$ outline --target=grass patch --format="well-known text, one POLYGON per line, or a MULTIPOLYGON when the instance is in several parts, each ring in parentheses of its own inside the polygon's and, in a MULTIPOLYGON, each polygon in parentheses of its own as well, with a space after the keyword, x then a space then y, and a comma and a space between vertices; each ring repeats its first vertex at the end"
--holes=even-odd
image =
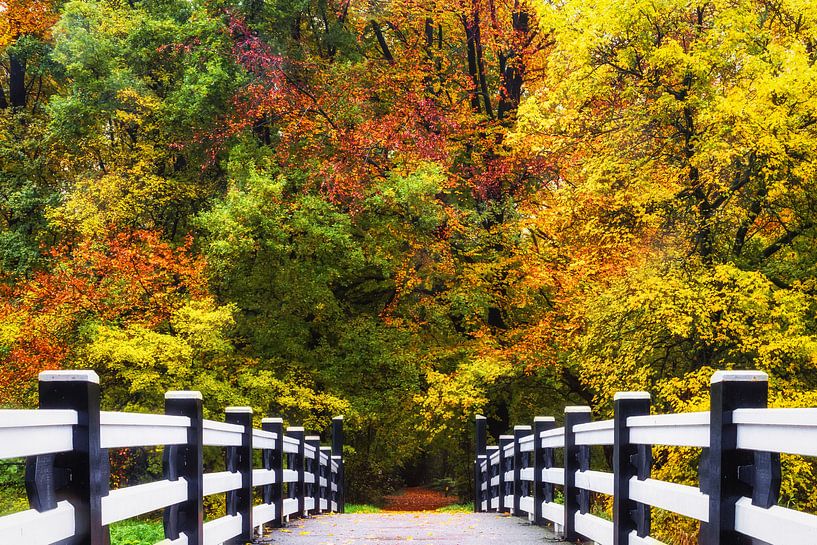
POLYGON ((438 508, 434 512, 445 513, 469 513, 473 512, 474 508, 473 502, 462 504, 454 504, 438 508))
POLYGON ((111 545, 152 545, 164 539, 165 537, 162 523, 158 521, 148 521, 128 520, 110 525, 111 545))
POLYGON ((368 514, 379 513, 383 510, 373 505, 365 504, 346 504, 344 508, 344 512, 350 514, 368 514))

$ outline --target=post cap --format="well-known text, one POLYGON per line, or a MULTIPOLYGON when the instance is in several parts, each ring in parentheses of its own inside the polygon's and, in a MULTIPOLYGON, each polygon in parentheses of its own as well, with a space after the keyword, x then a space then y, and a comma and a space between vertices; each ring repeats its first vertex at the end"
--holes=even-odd
POLYGON ((287 432, 304 432, 305 428, 301 426, 289 426, 291 427, 287 427, 287 432))
POLYGON ((316 435, 307 435, 306 437, 305 435, 305 440, 310 441, 320 441, 320 436, 316 435))
POLYGON ((329 446, 321 446, 320 449, 322 451, 331 451, 331 447, 329 446))
POLYGON ((331 459, 336 460, 341 460, 344 458, 340 455, 333 455, 332 454, 331 459))
POLYGON ((477 459, 483 459, 487 458, 487 455, 483 454, 479 454, 478 456, 477 454, 477 459))
POLYGON ((253 412, 252 407, 242 406, 236 406, 232 407, 225 407, 225 413, 244 414, 252 414, 253 412))
POLYGON ((165 400, 179 400, 186 399, 203 400, 201 392, 197 391, 167 391, 165 394, 165 400))
POLYGON ((719 370, 714 373, 711 379, 711 384, 723 382, 759 382, 768 381, 768 374, 762 371, 724 370, 719 370))
POLYGON ((332 420, 344 420, 344 416, 343 415, 339 415, 332 418, 332 420))
POLYGON ((486 420, 486 417, 482 415, 478 414, 475 417, 476 420, 486 420))
POLYGON ((499 436, 499 440, 513 440, 514 438, 514 436, 509 434, 504 434, 499 436))
POLYGON ((592 409, 588 406, 567 406, 564 410, 565 413, 590 413, 592 409))
POLYGON ((491 445, 486 447, 487 450, 498 450, 499 446, 495 445, 491 445))
POLYGON ((538 416, 534 418, 534 422, 555 422, 555 418, 550 416, 538 416))
POLYGON ((532 429, 531 426, 527 425, 517 425, 515 426, 514 427, 514 431, 529 431, 532 429))
POLYGON ((88 382, 96 384, 99 384, 99 376, 95 371, 89 370, 52 370, 39 373, 38 380, 44 382, 88 382))
POLYGON ((282 424, 283 423, 283 419, 279 417, 265 417, 267 418, 262 418, 262 423, 282 424))
POLYGON ((614 401, 623 400, 650 400, 651 396, 649 392, 639 391, 633 391, 631 392, 618 392, 614 394, 614 401))

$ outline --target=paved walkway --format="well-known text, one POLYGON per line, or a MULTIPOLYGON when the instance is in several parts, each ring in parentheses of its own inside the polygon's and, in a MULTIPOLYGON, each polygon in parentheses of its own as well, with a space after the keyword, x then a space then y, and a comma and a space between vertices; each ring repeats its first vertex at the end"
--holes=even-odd
POLYGON ((310 519, 293 521, 287 528, 274 530, 264 543, 287 545, 379 545, 410 541, 415 545, 518 545, 567 544, 554 538, 553 534, 543 528, 532 526, 524 519, 489 513, 470 514, 466 513, 438 513, 405 512, 397 513, 322 515, 310 519))

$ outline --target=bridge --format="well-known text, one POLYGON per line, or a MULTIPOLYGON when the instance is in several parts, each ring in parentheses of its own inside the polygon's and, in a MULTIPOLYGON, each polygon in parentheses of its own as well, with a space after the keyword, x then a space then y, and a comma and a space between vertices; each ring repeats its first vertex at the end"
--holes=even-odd
POLYGON ((249 407, 227 407, 223 422, 204 419, 200 393, 179 390, 165 394, 165 414, 101 412, 99 377, 91 371, 53 371, 40 374, 38 410, 0 410, 0 459, 25 457, 29 510, 0 517, 0 545, 109 545, 109 524, 162 510, 165 539, 157 545, 231 545, 251 542, 314 545, 330 543, 375 544, 409 540, 427 544, 488 545, 589 542, 604 545, 662 545, 652 534, 651 511, 658 508, 700 521, 700 545, 793 545, 817 543, 817 516, 778 506, 781 478, 780 453, 817 457, 817 408, 767 409, 768 379, 762 372, 717 372, 712 378, 710 411, 653 416, 648 392, 626 392, 615 395, 613 419, 592 422, 590 407, 566 407, 561 428, 553 417, 536 417, 531 426, 516 426, 512 435, 500 435, 498 445, 487 446, 486 419, 477 416, 474 467, 474 514, 402 513, 375 515, 344 514, 343 417, 332 420, 331 446, 322 446, 320 435, 307 435, 303 427, 284 428, 281 418, 264 418, 260 429, 253 428, 253 413, 249 407), (163 445, 163 478, 159 481, 110 490, 109 449, 163 445), (701 449, 700 475, 697 486, 651 479, 652 449, 656 444, 701 449), (225 515, 204 522, 204 498, 216 494, 225 496, 225 515), (204 473, 204 448, 223 448, 225 471, 204 473), (591 449, 601 450, 609 471, 593 468, 591 449), (600 511, 595 496, 611 498, 612 516, 600 511))

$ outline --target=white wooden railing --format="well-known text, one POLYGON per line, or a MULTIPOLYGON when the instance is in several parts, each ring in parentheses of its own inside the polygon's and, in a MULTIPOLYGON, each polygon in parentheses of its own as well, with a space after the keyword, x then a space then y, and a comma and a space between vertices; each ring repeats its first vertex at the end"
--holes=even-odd
POLYGON ((91 371, 53 371, 40 374, 40 408, 36 410, 0 410, 0 459, 26 458, 26 487, 31 510, 0 517, 0 545, 108 545, 108 525, 162 509, 165 537, 160 545, 218 545, 250 542, 266 525, 281 526, 291 517, 343 511, 342 417, 333 418, 332 447, 320 447, 320 436, 306 436, 303 427, 288 427, 285 432, 281 418, 263 418, 262 429, 253 429, 253 413, 250 407, 227 407, 225 422, 202 419, 202 394, 188 391, 166 393, 164 415, 99 411, 99 377, 91 371), (109 449, 163 446, 164 479, 158 481, 110 490, 109 449), (203 473, 203 447, 221 447, 225 449, 226 471, 203 473), (203 497, 218 494, 226 494, 226 516, 204 523, 203 497), (260 452, 261 467, 253 467, 256 451, 260 452), (254 501, 256 488, 260 489, 261 503, 254 501))
POLYGON ((588 540, 601 545, 663 545, 651 535, 651 508, 661 509, 700 521, 700 545, 736 545, 765 543, 775 545, 817 544, 817 516, 778 506, 781 478, 780 453, 817 457, 817 409, 767 409, 768 379, 765 373, 749 371, 718 372, 712 377, 710 412, 662 415, 650 415, 650 395, 645 392, 628 392, 615 395, 613 419, 591 423, 590 407, 567 407, 563 426, 557 428, 553 417, 536 417, 533 426, 515 426, 513 435, 500 435, 498 446, 486 446, 486 418, 477 416, 475 475, 475 511, 497 511, 527 517, 535 524, 550 524, 567 541, 588 540), (700 474, 698 487, 650 479, 653 445, 701 448, 700 474), (614 497, 612 521, 591 513, 591 493, 614 497), (590 470, 590 447, 604 447, 611 456, 612 472, 590 470), (564 460, 562 467, 555 467, 558 459, 564 460))

